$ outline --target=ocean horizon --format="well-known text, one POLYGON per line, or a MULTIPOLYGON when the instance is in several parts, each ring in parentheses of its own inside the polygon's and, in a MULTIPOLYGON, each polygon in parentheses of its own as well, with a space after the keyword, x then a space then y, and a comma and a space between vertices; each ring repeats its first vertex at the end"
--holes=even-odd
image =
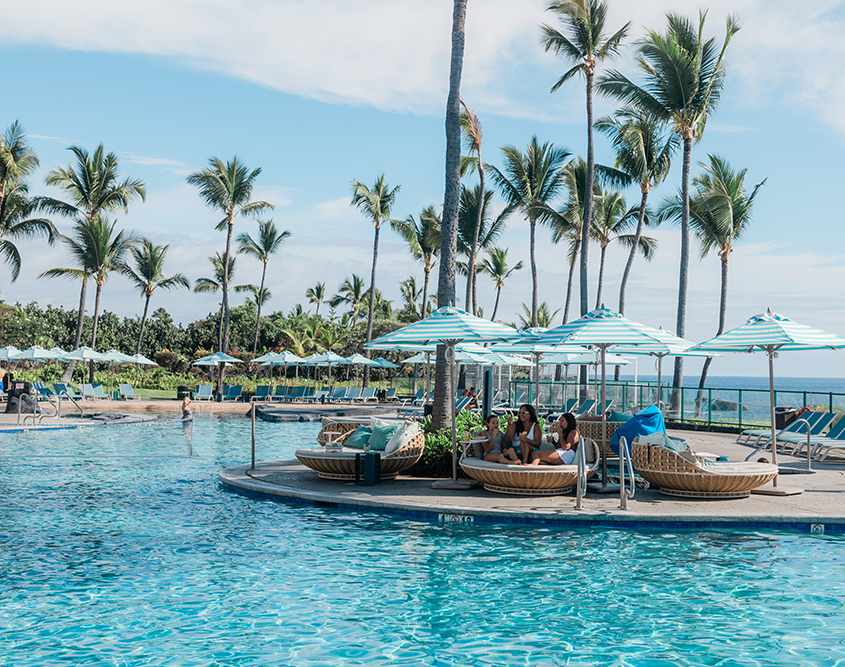
MULTIPOLYGON (((845 378, 782 377, 774 376, 774 386, 777 391, 786 391, 845 394, 845 378)), ((720 389, 769 390, 769 380, 767 376, 720 376, 708 375, 705 388, 720 389)), ((683 387, 698 387, 700 375, 684 375, 683 387)), ((638 382, 657 382, 657 374, 638 374, 637 378, 638 382)), ((660 377, 663 384, 671 383, 672 373, 671 368, 660 377)), ((633 374, 621 374, 621 380, 633 382, 634 378, 633 374)))

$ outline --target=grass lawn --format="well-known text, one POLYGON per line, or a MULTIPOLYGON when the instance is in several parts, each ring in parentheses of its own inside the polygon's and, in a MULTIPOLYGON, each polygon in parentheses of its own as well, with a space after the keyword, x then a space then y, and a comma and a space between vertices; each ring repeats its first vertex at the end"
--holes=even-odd
POLYGON ((176 399, 176 389, 167 389, 163 390, 159 389, 152 389, 136 388, 135 392, 140 395, 142 399, 176 399))

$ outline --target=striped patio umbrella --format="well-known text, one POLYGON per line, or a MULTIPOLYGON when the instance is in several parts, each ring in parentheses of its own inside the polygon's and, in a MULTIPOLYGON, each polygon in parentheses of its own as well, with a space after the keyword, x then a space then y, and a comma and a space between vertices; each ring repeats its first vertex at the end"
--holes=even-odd
MULTIPOLYGON (((609 347, 624 345, 630 347, 660 343, 661 337, 658 330, 633 321, 609 309, 601 308, 589 312, 577 320, 549 330, 537 337, 539 343, 562 343, 594 346, 600 350, 602 373, 600 406, 606 405, 606 352, 609 347)), ((617 488, 607 485, 607 472, 606 449, 607 438, 606 425, 606 412, 600 409, 602 424, 602 482, 600 487, 590 486, 592 490, 600 492, 615 491, 617 488)))
MULTIPOLYGON (((36 345, 24 350, 15 352, 10 358, 15 361, 25 361, 25 360, 38 362, 39 361, 59 359, 59 355, 52 351, 36 345)), ((37 367, 36 365, 35 375, 37 380, 37 367)), ((46 366, 45 369, 45 374, 44 381, 46 381, 46 366)))
MULTIPOLYGON (((441 343, 447 346, 446 360, 452 365, 452 395, 456 396, 455 344, 462 342, 485 343, 512 340, 520 337, 517 329, 471 315, 465 311, 451 306, 446 306, 437 309, 428 317, 406 326, 368 343, 363 346, 367 349, 386 349, 381 346, 387 343, 441 343)), ((471 485, 457 480, 457 454, 455 416, 454 410, 450 410, 452 426, 453 464, 453 476, 450 482, 439 481, 432 484, 433 488, 468 489, 471 485)))
MULTIPOLYGON (((721 352, 749 352, 764 351, 768 357, 769 369, 772 463, 777 465, 776 431, 775 424, 774 361, 780 351, 803 351, 845 348, 845 337, 804 325, 773 312, 769 309, 766 313, 753 316, 743 325, 695 346, 692 351, 721 352)), ((777 489, 777 476, 773 484, 777 489)))
POLYGON ((6 361, 13 360, 13 355, 20 350, 14 346, 6 346, 0 349, 0 360, 6 361))

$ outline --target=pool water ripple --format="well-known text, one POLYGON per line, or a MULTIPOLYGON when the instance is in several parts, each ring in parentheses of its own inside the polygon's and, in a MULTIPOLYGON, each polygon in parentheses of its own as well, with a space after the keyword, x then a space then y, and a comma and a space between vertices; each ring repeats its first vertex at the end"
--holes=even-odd
MULTIPOLYGON (((248 499, 224 490, 215 479, 219 468, 249 459, 249 420, 200 415, 192 436, 178 423, 4 435, 0 443, 0 665, 650 665, 833 665, 845 663, 845 561, 842 537, 771 533, 591 530, 478 524, 441 525, 394 517, 248 499)), ((314 441, 319 424, 257 424, 260 459, 290 458, 296 448, 314 441)))

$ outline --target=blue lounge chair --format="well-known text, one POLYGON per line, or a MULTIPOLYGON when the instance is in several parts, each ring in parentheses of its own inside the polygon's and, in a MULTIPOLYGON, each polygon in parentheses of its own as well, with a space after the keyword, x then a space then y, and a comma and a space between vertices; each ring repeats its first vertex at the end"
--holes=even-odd
POLYGON ((417 391, 413 397, 404 399, 401 399, 400 403, 403 405, 418 405, 425 401, 426 390, 421 388, 417 390, 417 391))
POLYGON ((196 388, 194 396, 194 400, 213 400, 213 389, 212 385, 196 385, 196 388))
POLYGON ((120 397, 127 399, 141 399, 140 395, 135 392, 131 384, 120 383, 119 386, 120 397))
POLYGON ((573 413, 576 417, 584 415, 590 412, 596 404, 596 401, 593 399, 585 399, 577 409, 575 409, 573 413))
POLYGON ((373 387, 368 387, 361 390, 359 396, 351 398, 353 402, 359 401, 364 403, 368 401, 373 401, 377 402, 378 400, 375 394, 377 388, 373 387))
MULTIPOLYGON (((751 444, 754 446, 760 444, 760 438, 766 438, 767 442, 771 437, 771 429, 759 429, 747 429, 741 432, 737 437, 736 442, 739 444, 751 444)), ((806 426, 796 420, 792 422, 778 432, 775 436, 779 439, 782 435, 789 433, 797 433, 806 426)), ((807 420, 812 427, 816 420, 820 418, 822 413, 818 412, 805 412, 801 414, 801 418, 807 420)))
POLYGON ((256 387, 256 391, 254 395, 250 397, 250 401, 265 401, 270 400, 271 396, 271 391, 272 387, 268 386, 261 385, 256 387))
MULTIPOLYGON (((818 461, 824 461, 831 452, 835 449, 840 450, 845 448, 845 417, 840 417, 836 424, 832 427, 826 436, 811 437, 812 457, 818 461)), ((794 455, 796 450, 792 450, 794 455)), ((802 445, 799 444, 796 449, 802 445)), ((806 444, 806 439, 803 443, 806 444)))
POLYGON ((108 397, 103 391, 100 385, 95 386, 89 383, 84 383, 82 386, 82 396, 83 400, 89 400, 108 399, 108 397))
POLYGON ((242 400, 242 385, 230 385, 228 386, 224 386, 223 401, 230 400, 235 401, 242 400))
POLYGON ((36 400, 46 400, 51 396, 55 395, 53 391, 46 387, 43 382, 33 382, 33 386, 36 390, 36 400))
POLYGON ((343 399, 345 401, 353 402, 357 400, 361 397, 362 393, 362 388, 350 387, 349 386, 343 399))
POLYGON ((397 390, 394 386, 386 390, 386 395, 385 400, 388 402, 392 402, 396 400, 396 394, 397 390))
POLYGON ((286 394, 287 386, 283 385, 277 385, 274 392, 270 397, 267 397, 271 400, 277 400, 281 401, 284 400, 286 394))
POLYGON ((70 383, 53 383, 53 389, 56 395, 72 398, 75 400, 81 400, 83 397, 81 392, 75 391, 70 383))
MULTIPOLYGON (((785 449, 787 444, 794 444, 793 453, 797 452, 807 444, 807 425, 800 421, 797 431, 791 432, 778 437, 777 441, 780 446, 781 450, 785 449)), ((810 425, 809 433, 812 447, 812 438, 821 436, 823 431, 831 424, 836 415, 832 413, 821 412, 819 417, 812 422, 808 421, 810 425)), ((829 437, 837 437, 835 433, 829 437)))

